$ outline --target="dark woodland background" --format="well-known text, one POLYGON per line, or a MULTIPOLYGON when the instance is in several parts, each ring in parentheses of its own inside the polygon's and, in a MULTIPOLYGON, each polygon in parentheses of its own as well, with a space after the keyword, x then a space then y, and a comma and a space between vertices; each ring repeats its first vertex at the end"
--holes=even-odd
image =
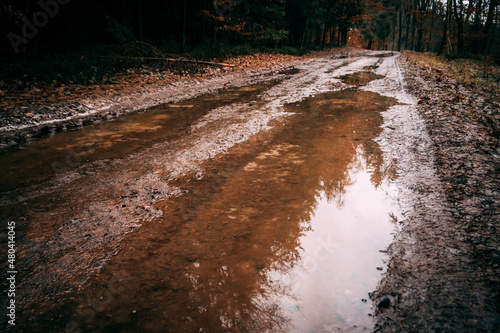
POLYGON ((276 52, 298 55, 313 50, 348 45, 381 50, 410 50, 441 53, 453 57, 473 57, 498 62, 500 53, 499 40, 500 21, 499 0, 384 0, 380 1, 360 0, 166 0, 1 0, 0 5, 0 79, 7 81, 27 75, 37 80, 48 80, 56 71, 62 80, 83 81, 87 71, 116 71, 151 59, 165 57, 211 60, 261 51, 276 52))

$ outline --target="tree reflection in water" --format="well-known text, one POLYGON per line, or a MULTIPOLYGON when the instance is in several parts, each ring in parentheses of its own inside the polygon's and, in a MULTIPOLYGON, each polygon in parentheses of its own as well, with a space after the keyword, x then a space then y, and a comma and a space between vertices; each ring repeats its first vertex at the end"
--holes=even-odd
MULTIPOLYGON (((124 329, 128 331, 141 330, 162 332, 169 328, 181 331, 212 332, 216 331, 239 332, 288 332, 291 328, 290 310, 298 310, 299 298, 296 294, 297 284, 288 274, 301 266, 305 272, 313 262, 304 257, 303 237, 312 231, 311 222, 323 199, 342 208, 349 187, 356 181, 353 177, 360 168, 368 168, 373 186, 380 186, 384 179, 395 176, 390 168, 380 169, 384 161, 380 148, 373 140, 379 133, 382 120, 380 112, 395 104, 395 100, 374 93, 355 90, 347 90, 314 96, 298 104, 286 106, 288 110, 296 113, 290 126, 286 127, 253 158, 235 172, 220 186, 210 185, 210 181, 201 182, 193 193, 165 203, 163 221, 142 229, 129 241, 107 270, 120 269, 133 273, 136 283, 128 288, 127 292, 110 302, 88 327, 97 330, 124 329), (133 318, 129 314, 131 305, 141 315, 133 318)), ((320 235, 324 247, 317 252, 322 257, 335 255, 327 235, 320 235)))
POLYGON ((220 255, 221 261, 218 266, 212 261, 203 263, 219 274, 213 275, 213 282, 201 289, 195 285, 190 294, 194 304, 203 304, 210 316, 205 319, 206 327, 214 328, 219 325, 230 331, 277 332, 289 330, 289 313, 281 306, 288 303, 293 309, 299 301, 294 293, 294 282, 289 279, 287 273, 297 265, 302 265, 300 238, 311 229, 310 222, 322 195, 341 208, 347 188, 354 183, 353 175, 361 168, 369 168, 373 185, 377 188, 385 178, 396 176, 380 169, 384 161, 380 148, 373 140, 379 134, 382 120, 380 112, 396 102, 392 99, 383 97, 374 93, 351 90, 325 94, 310 98, 297 105, 289 106, 289 110, 299 114, 294 126, 284 132, 264 151, 247 164, 211 202, 209 206, 198 213, 197 219, 225 226, 219 230, 220 243, 225 245, 220 255), (220 318, 220 323, 214 323, 214 318, 220 318))

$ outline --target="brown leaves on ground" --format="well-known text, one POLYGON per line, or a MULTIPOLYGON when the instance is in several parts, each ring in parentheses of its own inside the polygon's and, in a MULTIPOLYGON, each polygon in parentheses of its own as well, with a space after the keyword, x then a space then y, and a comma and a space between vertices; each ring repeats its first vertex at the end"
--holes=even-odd
POLYGON ((498 94, 500 87, 500 67, 494 64, 493 59, 487 58, 483 60, 463 59, 447 60, 444 56, 440 56, 430 53, 419 53, 411 51, 406 51, 405 55, 408 61, 413 65, 421 69, 424 76, 433 75, 439 82, 444 75, 450 79, 454 79, 461 84, 475 90, 484 91, 498 94))
POLYGON ((109 77, 103 78, 101 82, 92 85, 74 84, 63 84, 56 81, 49 83, 40 82, 34 85, 27 85, 20 81, 9 85, 0 81, 0 108, 4 113, 10 110, 20 109, 29 110, 36 114, 36 109, 42 106, 55 106, 83 102, 87 100, 115 97, 126 95, 132 91, 139 91, 150 92, 156 90, 161 86, 167 86, 173 83, 192 78, 201 79, 238 71, 256 70, 269 67, 275 67, 298 58, 294 56, 278 54, 255 54, 228 58, 223 62, 231 66, 223 67, 199 65, 186 65, 184 69, 181 67, 174 70, 161 70, 146 67, 128 70, 109 77))
MULTIPOLYGON (((481 88, 477 86, 471 86, 467 83, 478 78, 466 79, 450 71, 451 66, 458 66, 448 64, 440 65, 441 60, 433 61, 430 55, 423 55, 412 52, 408 52, 401 57, 402 63, 410 73, 415 74, 407 76, 413 93, 420 97, 418 104, 419 109, 426 120, 429 131, 434 140, 440 171, 444 181, 448 184, 450 198, 457 200, 464 200, 475 193, 490 192, 485 189, 495 182, 499 185, 498 169, 500 165, 500 138, 499 134, 500 126, 500 102, 498 91, 492 91, 488 88, 481 88)), ((490 189, 495 192, 500 186, 490 189)), ((498 66, 491 71, 498 72, 498 66)))
MULTIPOLYGON (((473 65, 471 61, 456 61, 447 62, 443 59, 429 54, 406 52, 401 58, 402 65, 411 74, 407 77, 412 93, 420 98, 419 109, 426 122, 427 128, 434 144, 434 153, 440 177, 444 183, 447 196, 453 207, 452 214, 456 222, 457 233, 463 233, 471 247, 471 254, 474 264, 473 268, 481 278, 481 283, 491 287, 489 299, 500 297, 500 285, 497 280, 500 275, 500 249, 498 228, 500 212, 500 138, 499 133, 500 125, 498 83, 494 76, 500 72, 499 67, 489 64, 488 75, 484 76, 479 63, 473 65)), ((498 301, 496 307, 500 310, 498 301)))
POLYGON ((234 57, 228 59, 223 62, 234 66, 234 67, 228 69, 232 71, 239 70, 247 70, 258 69, 268 67, 275 67, 281 64, 289 62, 297 59, 300 57, 295 56, 279 54, 269 54, 259 53, 257 54, 234 57))

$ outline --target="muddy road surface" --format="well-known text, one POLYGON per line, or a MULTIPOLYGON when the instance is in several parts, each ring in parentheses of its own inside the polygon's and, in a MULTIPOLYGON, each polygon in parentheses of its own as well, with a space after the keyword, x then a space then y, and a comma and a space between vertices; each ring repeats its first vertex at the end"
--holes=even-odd
MULTIPOLYGON (((0 202, 1 224, 15 223, 15 261, 4 267, 2 309, 15 300, 15 327, 7 322, 13 318, 4 315, 0 321, 8 332, 300 332, 459 331, 464 327, 487 331, 498 321, 494 314, 477 305, 486 302, 484 292, 473 293, 474 282, 465 270, 467 262, 460 238, 447 243, 452 236, 445 222, 450 219, 448 205, 436 170, 426 126, 416 110, 417 99, 407 92, 397 53, 359 52, 349 55, 312 57, 288 70, 259 77, 238 78, 236 85, 219 79, 217 92, 155 106, 70 132, 64 132, 3 151, 0 202), (417 244, 414 232, 431 232, 429 222, 437 228, 440 222, 446 226, 430 244, 417 244), (448 317, 430 315, 435 310, 449 309, 448 317), (420 303, 421 313, 402 313, 420 303), (396 284, 400 276, 407 276, 411 284, 396 284), (467 298, 471 305, 455 304, 467 298), (6 297, 15 284, 15 295, 6 297), (434 268, 437 262, 448 269, 434 268), (433 289, 438 284, 444 291, 433 289)), ((9 233, 4 231, 1 243, 7 254, 9 233)))

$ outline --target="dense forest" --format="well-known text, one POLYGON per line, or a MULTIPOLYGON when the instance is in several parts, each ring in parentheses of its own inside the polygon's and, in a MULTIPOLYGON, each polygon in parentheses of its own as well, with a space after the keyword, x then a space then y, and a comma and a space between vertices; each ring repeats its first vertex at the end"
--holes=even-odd
MULTIPOLYGON (((0 6, 0 32, 3 37, 0 46, 0 55, 3 64, 39 62, 49 57, 71 61, 72 54, 100 56, 111 47, 133 43, 151 46, 151 50, 140 54, 151 56, 163 54, 190 56, 199 59, 208 59, 258 50, 278 50, 282 52, 296 54, 319 49, 349 44, 370 49, 427 51, 443 53, 457 57, 484 56, 499 60, 500 13, 498 0, 313 0, 308 1, 298 0, 108 0, 3 0, 0 6)), ((7 71, 4 67, 2 71, 4 78, 7 71)))

